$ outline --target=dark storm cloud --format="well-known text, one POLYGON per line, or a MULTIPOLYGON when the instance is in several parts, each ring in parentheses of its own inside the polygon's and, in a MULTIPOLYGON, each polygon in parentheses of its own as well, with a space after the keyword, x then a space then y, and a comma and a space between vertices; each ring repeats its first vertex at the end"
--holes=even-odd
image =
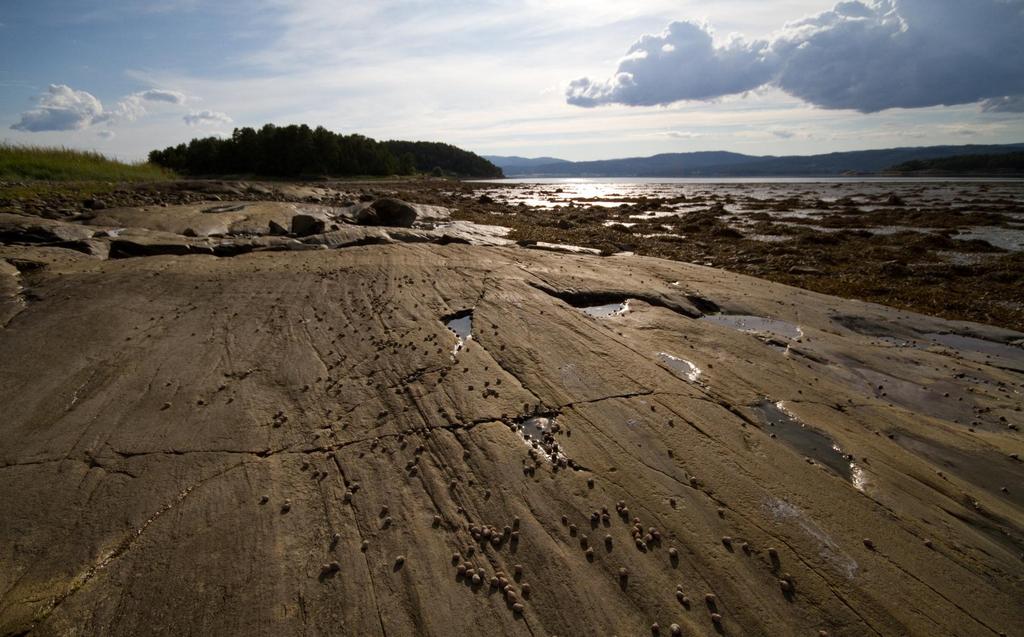
POLYGON ((714 43, 711 27, 690 22, 673 22, 663 34, 644 36, 631 48, 613 77, 602 82, 583 78, 571 83, 567 93, 568 103, 586 107, 614 103, 639 106, 665 104, 685 100, 708 100, 771 85, 818 107, 874 112, 890 108, 910 108, 971 103, 987 100, 986 111, 1012 111, 1019 108, 1020 98, 1006 96, 1024 95, 1024 0, 881 0, 871 1, 852 0, 839 3, 831 10, 788 24, 767 41, 734 38, 724 43, 714 43))

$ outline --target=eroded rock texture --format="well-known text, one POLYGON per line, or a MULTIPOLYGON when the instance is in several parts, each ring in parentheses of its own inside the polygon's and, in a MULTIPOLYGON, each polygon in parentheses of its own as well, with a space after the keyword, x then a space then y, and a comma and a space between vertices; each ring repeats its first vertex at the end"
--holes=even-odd
MULTIPOLYGON (((0 406, 0 634, 644 635, 677 624, 685 635, 1018 635, 1024 631, 1024 470, 1019 460, 1024 353, 1017 333, 943 321, 807 292, 708 268, 630 256, 601 257, 502 247, 439 244, 435 241, 300 251, 254 252, 227 258, 203 254, 100 260, 63 247, 5 247, 0 272, 0 406), (612 306, 586 314, 581 306, 612 306)), ((129 226, 127 213, 105 211, 96 223, 129 226)), ((197 213, 190 223, 219 224, 227 213, 197 213)))

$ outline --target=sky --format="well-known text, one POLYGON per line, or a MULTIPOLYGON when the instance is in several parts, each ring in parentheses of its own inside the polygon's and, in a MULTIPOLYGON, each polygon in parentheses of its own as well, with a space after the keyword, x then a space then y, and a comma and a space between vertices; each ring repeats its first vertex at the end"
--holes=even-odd
POLYGON ((127 160, 143 159, 148 151, 202 136, 229 135, 234 127, 301 123, 383 139, 445 141, 481 154, 555 157, 585 160, 707 150, 727 150, 758 155, 807 154, 883 147, 1024 142, 1024 0, 405 0, 31 0, 0 0, 0 138, 8 142, 92 149, 127 160))

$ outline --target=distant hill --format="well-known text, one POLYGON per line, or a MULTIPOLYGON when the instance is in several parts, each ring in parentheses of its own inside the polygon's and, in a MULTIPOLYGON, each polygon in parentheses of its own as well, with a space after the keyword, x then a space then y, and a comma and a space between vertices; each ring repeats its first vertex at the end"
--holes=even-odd
POLYGON ((504 163, 502 157, 493 156, 489 158, 510 177, 717 177, 790 176, 799 177, 879 174, 894 166, 916 160, 931 160, 962 155, 992 155, 1024 150, 1024 144, 996 145, 941 146, 844 152, 806 156, 754 156, 721 151, 660 154, 656 156, 580 162, 560 160, 545 163, 541 157, 536 160, 515 157, 512 162, 504 163))
POLYGON ((520 169, 538 166, 572 163, 566 160, 550 157, 527 158, 515 156, 507 156, 485 155, 482 157, 495 165, 505 169, 506 167, 520 169))
POLYGON ((941 175, 953 174, 972 175, 1024 175, 1024 152, 1012 152, 1010 153, 986 155, 982 154, 960 155, 938 159, 916 160, 906 162, 890 167, 887 172, 902 174, 941 175))
POLYGON ((459 176, 485 178, 503 177, 503 171, 487 159, 476 154, 446 143, 430 142, 388 141, 383 144, 397 157, 402 158, 408 156, 412 156, 415 170, 424 173, 438 170, 459 176))
POLYGON ((189 175, 249 175, 282 177, 407 175, 423 172, 462 177, 493 178, 504 176, 501 169, 477 155, 448 144, 432 142, 379 141, 357 134, 342 135, 320 127, 313 129, 306 125, 279 126, 268 123, 257 130, 249 127, 235 129, 231 137, 222 139, 217 137, 195 138, 188 143, 149 152, 150 163, 189 175))

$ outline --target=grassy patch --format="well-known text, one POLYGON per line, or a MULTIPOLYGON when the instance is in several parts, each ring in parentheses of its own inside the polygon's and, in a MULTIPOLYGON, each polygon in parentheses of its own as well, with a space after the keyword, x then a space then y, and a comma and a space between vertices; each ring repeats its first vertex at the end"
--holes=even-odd
POLYGON ((173 178, 174 174, 169 170, 147 163, 129 164, 110 159, 99 153, 61 148, 53 148, 0 144, 0 179, 13 180, 84 181, 153 181, 173 178))

